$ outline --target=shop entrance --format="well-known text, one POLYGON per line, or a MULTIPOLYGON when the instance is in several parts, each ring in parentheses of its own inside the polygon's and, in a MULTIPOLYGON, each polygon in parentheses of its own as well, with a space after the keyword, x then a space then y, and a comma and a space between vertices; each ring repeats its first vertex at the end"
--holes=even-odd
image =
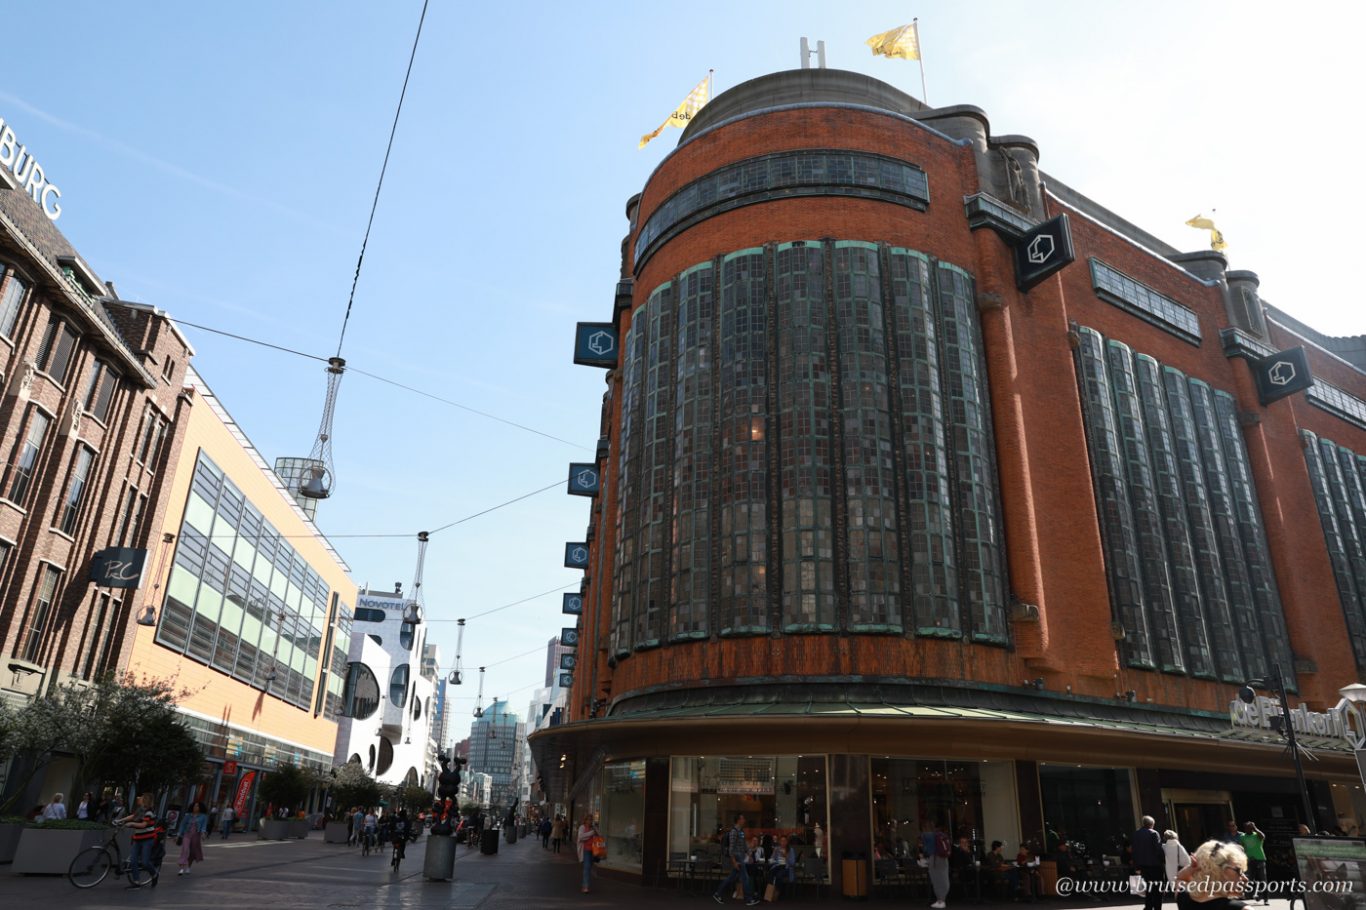
POLYGON ((1162 793, 1163 801, 1168 810, 1168 815, 1181 843, 1191 852, 1207 840, 1218 838, 1224 834, 1227 820, 1234 817, 1231 794, 1226 791, 1178 790, 1164 789, 1162 793))

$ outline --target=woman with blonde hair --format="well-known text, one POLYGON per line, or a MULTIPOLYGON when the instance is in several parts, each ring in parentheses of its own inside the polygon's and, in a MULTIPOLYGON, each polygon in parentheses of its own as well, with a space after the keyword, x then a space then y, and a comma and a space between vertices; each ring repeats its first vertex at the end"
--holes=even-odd
POLYGON ((1246 874, 1248 857, 1240 846, 1212 840, 1201 845, 1191 858, 1191 864, 1176 875, 1179 891, 1177 897, 1178 910, 1242 910, 1246 905, 1240 898, 1248 882, 1246 874))

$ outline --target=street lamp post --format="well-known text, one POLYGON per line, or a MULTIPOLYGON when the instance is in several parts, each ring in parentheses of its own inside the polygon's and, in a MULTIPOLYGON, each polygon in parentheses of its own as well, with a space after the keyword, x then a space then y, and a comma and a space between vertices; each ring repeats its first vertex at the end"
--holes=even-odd
POLYGON ((1291 754, 1307 823, 1312 831, 1319 831, 1316 815, 1304 775, 1302 763, 1293 725, 1284 680, 1279 663, 1273 661, 1270 675, 1265 679, 1255 679, 1248 682, 1239 693, 1240 700, 1247 704, 1253 704, 1256 698, 1255 685, 1269 688, 1280 698, 1282 733, 1286 737, 1291 754))

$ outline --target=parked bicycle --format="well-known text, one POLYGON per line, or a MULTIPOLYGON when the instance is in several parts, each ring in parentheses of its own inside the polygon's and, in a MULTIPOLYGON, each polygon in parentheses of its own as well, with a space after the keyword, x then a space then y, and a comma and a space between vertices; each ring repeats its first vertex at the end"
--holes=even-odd
MULTIPOLYGON (((102 845, 89 847, 74 858, 68 868, 67 877, 72 885, 81 889, 88 889, 99 885, 113 870, 116 877, 128 876, 130 884, 137 884, 132 880, 130 859, 123 857, 117 836, 124 825, 115 824, 111 830, 107 841, 102 845)), ((154 862, 149 872, 151 886, 155 887, 159 879, 159 864, 154 862)))

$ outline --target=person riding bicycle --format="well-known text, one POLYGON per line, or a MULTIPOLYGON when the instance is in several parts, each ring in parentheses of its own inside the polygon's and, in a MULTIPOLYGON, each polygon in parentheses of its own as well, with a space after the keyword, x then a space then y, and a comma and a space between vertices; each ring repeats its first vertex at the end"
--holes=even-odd
POLYGON ((377 818, 372 808, 367 808, 363 821, 363 837, 366 846, 377 843, 375 839, 377 828, 377 818))
POLYGON ((411 825, 406 810, 400 810, 397 817, 393 822, 391 829, 391 840, 400 861, 404 858, 406 845, 411 833, 411 825))

